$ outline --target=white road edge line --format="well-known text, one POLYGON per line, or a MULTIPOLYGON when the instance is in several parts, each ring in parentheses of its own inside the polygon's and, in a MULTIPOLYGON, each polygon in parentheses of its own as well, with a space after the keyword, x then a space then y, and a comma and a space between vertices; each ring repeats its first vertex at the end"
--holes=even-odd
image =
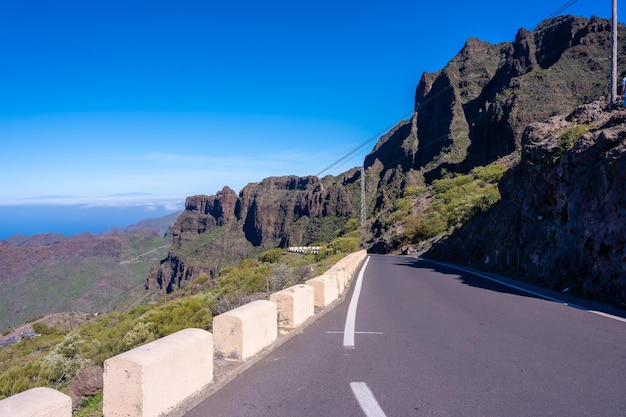
POLYGON ((365 382, 351 382, 350 386, 354 395, 362 410, 367 417, 386 417, 384 412, 378 403, 373 394, 365 382))
POLYGON ((364 272, 371 257, 368 256, 358 275, 354 291, 349 306, 345 322, 343 344, 344 348, 355 349, 355 339, 354 341, 355 328, 356 312, 361 289, 364 272))
POLYGON ((560 299, 553 297, 512 284, 499 280, 489 276, 454 265, 432 260, 431 259, 417 258, 425 261, 445 266, 479 276, 486 279, 520 291, 546 300, 555 302, 581 310, 618 321, 626 323, 626 319, 625 318, 594 310, 590 309, 586 307, 564 301, 560 299))
POLYGON ((621 317, 602 312, 594 310, 586 309, 582 307, 579 307, 569 304, 571 306, 585 310, 590 313, 598 315, 604 317, 619 321, 626 323, 626 319, 621 317))

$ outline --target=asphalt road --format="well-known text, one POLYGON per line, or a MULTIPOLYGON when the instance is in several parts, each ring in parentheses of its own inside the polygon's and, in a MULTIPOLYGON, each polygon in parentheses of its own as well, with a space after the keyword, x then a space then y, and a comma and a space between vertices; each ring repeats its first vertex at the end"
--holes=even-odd
POLYGON ((411 416, 585 416, 626 417, 626 322, 535 297, 471 274, 408 257, 392 256, 370 256, 360 285, 354 281, 346 301, 308 327, 305 331, 285 343, 188 413, 186 417, 253 416, 291 417, 328 416, 406 417, 411 416), (351 304, 355 314, 354 346, 344 334, 351 304), (355 292, 359 295, 355 311, 354 306, 355 292))

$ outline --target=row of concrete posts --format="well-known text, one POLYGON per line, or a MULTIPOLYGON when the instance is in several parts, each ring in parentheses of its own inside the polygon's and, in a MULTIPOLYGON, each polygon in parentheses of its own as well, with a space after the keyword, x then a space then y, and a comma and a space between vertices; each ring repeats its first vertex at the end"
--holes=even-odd
MULTIPOLYGON (((275 342, 280 328, 287 330, 297 328, 314 316, 316 309, 320 311, 339 298, 344 292, 367 256, 366 251, 360 251, 348 255, 320 276, 270 295, 269 300, 258 300, 234 309, 213 318, 213 334, 204 330, 193 328, 185 329, 106 360, 104 364, 103 417, 159 417, 171 415, 180 405, 197 396, 213 383, 214 356, 231 361, 246 361, 275 342)), ((0 401, 0 416, 23 417, 72 417, 72 405, 70 397, 54 389, 41 387, 29 390, 0 401)))

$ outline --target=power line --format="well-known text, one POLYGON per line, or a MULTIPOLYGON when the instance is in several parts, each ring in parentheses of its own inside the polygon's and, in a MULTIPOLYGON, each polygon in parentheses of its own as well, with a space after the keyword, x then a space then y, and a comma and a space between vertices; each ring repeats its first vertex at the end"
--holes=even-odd
POLYGON ((343 156, 316 174, 317 177, 321 177, 325 173, 337 165, 375 140, 377 141, 380 137, 382 135, 390 130, 399 123, 404 120, 414 112, 412 111, 406 113, 398 119, 392 124, 376 133, 371 137, 343 156))
POLYGON ((543 21, 557 16, 577 2, 577 0, 570 0, 553 12, 548 16, 542 20, 542 22, 537 23, 531 30, 531 32, 535 30, 543 21))

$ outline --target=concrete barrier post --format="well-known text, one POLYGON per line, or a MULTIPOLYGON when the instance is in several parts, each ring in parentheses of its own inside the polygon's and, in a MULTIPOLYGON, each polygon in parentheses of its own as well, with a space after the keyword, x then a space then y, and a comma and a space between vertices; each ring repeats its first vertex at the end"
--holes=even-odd
POLYGON ((70 397, 60 392, 50 388, 38 387, 23 392, 4 399, 0 401, 0 416, 13 417, 72 417, 72 402, 70 397))
POLYGON ((270 295, 270 301, 276 302, 278 315, 278 323, 279 327, 294 328, 306 321, 310 317, 314 315, 314 288, 309 285, 299 284, 270 295))
POLYGON ((334 276, 336 280, 337 286, 338 294, 342 294, 346 286, 346 272, 345 268, 342 263, 338 263, 324 273, 326 274, 330 274, 334 276))
POLYGON ((314 301, 315 307, 325 307, 338 298, 338 285, 334 276, 330 274, 323 274, 323 275, 307 280, 306 283, 314 288, 314 301))
POLYGON ((167 413, 209 385, 213 379, 213 341, 211 333, 204 330, 189 328, 175 333, 106 360, 104 364, 104 388, 103 417, 156 417, 167 413))
POLYGON ((359 267, 367 256, 367 252, 364 250, 359 251, 349 255, 340 262, 344 263, 346 274, 346 283, 350 282, 356 275, 359 267))
POLYGON ((277 339, 278 334, 277 315, 277 306, 274 302, 266 300, 257 300, 217 316, 213 318, 213 331, 216 354, 228 360, 243 361, 254 355, 277 339))

